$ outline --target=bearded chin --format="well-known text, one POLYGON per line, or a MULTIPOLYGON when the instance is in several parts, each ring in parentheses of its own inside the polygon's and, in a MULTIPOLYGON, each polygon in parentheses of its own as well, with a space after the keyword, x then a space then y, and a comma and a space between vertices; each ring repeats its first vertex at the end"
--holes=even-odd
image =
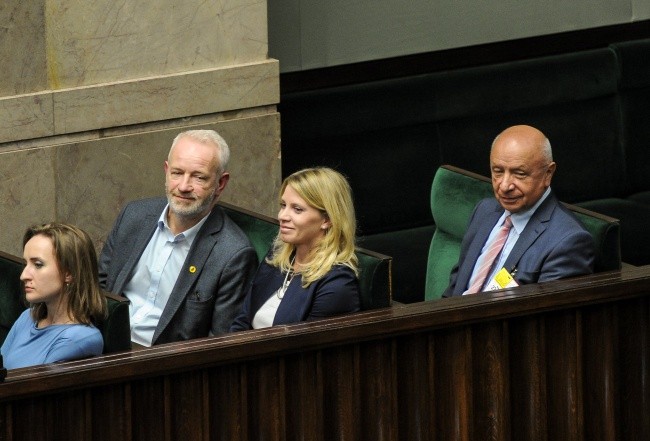
POLYGON ((214 190, 211 195, 202 200, 196 199, 190 204, 181 204, 174 200, 172 196, 168 194, 168 201, 171 211, 176 215, 183 218, 195 218, 204 215, 210 208, 215 194, 214 190))

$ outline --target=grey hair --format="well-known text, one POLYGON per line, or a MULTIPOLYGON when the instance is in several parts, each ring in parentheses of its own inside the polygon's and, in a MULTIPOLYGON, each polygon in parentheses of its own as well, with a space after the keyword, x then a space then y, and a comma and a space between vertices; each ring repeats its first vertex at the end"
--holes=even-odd
POLYGON ((548 138, 544 137, 544 139, 542 143, 542 155, 544 159, 545 159, 547 164, 553 162, 553 157, 552 150, 550 142, 548 138))
POLYGON ((202 144, 211 144, 217 147, 217 157, 219 165, 217 171, 218 176, 221 176, 227 168, 230 157, 230 150, 228 145, 224 138, 215 131, 203 129, 204 130, 190 130, 179 133, 174 139, 168 155, 168 160, 172 151, 180 139, 187 137, 192 139, 202 144))

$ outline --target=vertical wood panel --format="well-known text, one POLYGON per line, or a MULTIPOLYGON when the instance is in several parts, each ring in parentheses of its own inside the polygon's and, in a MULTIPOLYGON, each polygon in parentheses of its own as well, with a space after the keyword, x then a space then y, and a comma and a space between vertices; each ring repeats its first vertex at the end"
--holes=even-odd
POLYGON ((510 367, 512 440, 542 441, 548 439, 547 420, 546 392, 547 388, 545 342, 543 321, 536 317, 512 320, 510 324, 510 367))
POLYGON ((15 425, 14 440, 82 440, 87 438, 86 425, 88 421, 86 394, 82 391, 57 394, 26 400, 23 405, 15 408, 20 425, 15 425))
POLYGON ((36 397, 38 398, 22 400, 14 403, 12 411, 13 421, 13 433, 10 435, 12 440, 19 440, 42 441, 51 439, 52 434, 46 429, 54 423, 53 412, 53 401, 47 397, 36 397), (35 420, 39 424, 34 424, 35 420))
POLYGON ((165 383, 166 377, 157 377, 144 379, 132 382, 131 390, 133 399, 132 402, 132 417, 133 439, 137 441, 164 440, 169 440, 169 432, 166 430, 169 426, 168 418, 169 416, 168 411, 165 407, 165 402, 168 398, 165 383), (156 422, 152 425, 150 422, 156 422))
POLYGON ((12 414, 12 404, 8 403, 0 404, 0 441, 13 441, 12 432, 13 419, 12 414))
POLYGON ((583 314, 583 334, 585 358, 584 370, 585 410, 585 439, 589 441, 612 441, 616 439, 617 423, 615 404, 617 396, 615 377, 617 371, 613 337, 618 334, 615 330, 616 326, 611 307, 605 306, 598 306, 586 309, 583 314))
POLYGON ((617 339, 620 343, 618 368, 617 377, 619 378, 620 396, 617 406, 621 409, 621 420, 619 426, 622 439, 639 439, 650 440, 650 312, 649 303, 644 299, 638 299, 619 306, 617 310, 617 316, 625 318, 620 320, 617 339))
POLYGON ((472 332, 473 394, 473 439, 510 441, 509 365, 508 344, 508 328, 506 323, 502 322, 474 325, 472 332))
MULTIPOLYGON (((287 357, 285 364, 286 368, 286 404, 287 408, 286 417, 286 439, 302 441, 320 441, 324 437, 323 414, 323 374, 320 353, 301 354, 287 357)), ((332 375, 329 371, 326 375, 332 375)))
POLYGON ((126 441, 132 441, 131 430, 131 402, 130 389, 129 385, 121 384, 95 388, 92 392, 92 402, 91 406, 93 419, 92 420, 92 441, 100 441, 118 439, 126 441))
POLYGON ((202 370, 195 371, 169 376, 169 397, 170 415, 169 415, 171 435, 171 440, 198 441, 207 440, 208 429, 204 426, 209 423, 207 408, 209 404, 206 395, 206 381, 202 370))
POLYGON ((286 387, 284 371, 284 358, 250 362, 248 370, 249 391, 248 401, 250 414, 248 431, 251 439, 262 441, 279 441, 284 439, 286 409, 284 392, 286 387))
POLYGON ((324 439, 330 441, 350 441, 364 439, 361 425, 360 408, 362 404, 360 398, 360 384, 365 381, 367 373, 360 371, 361 362, 359 352, 359 347, 357 345, 325 350, 321 353, 323 369, 324 428, 325 427, 324 439))
POLYGON ((436 415, 436 439, 443 440, 467 441, 473 438, 470 431, 472 426, 472 374, 471 370, 472 358, 471 337, 470 328, 463 327, 450 330, 446 330, 436 333, 435 343, 436 351, 435 365, 436 415))
POLYGON ((362 345, 360 353, 363 367, 360 373, 362 377, 361 382, 361 423, 364 428, 363 437, 378 441, 394 441, 397 437, 397 395, 394 342, 389 341, 383 342, 372 342, 362 345))
POLYGON ((548 403, 548 432, 550 440, 560 439, 568 441, 583 439, 583 410, 581 405, 583 397, 581 372, 582 368, 582 351, 580 337, 578 330, 579 326, 575 311, 567 311, 562 313, 550 314, 546 317, 545 326, 546 336, 548 403))
POLYGON ((31 440, 35 441, 46 440, 79 440, 86 439, 87 417, 86 395, 82 392, 50 395, 26 400, 14 407, 14 427, 13 440, 31 440))
POLYGON ((81 390, 52 396, 46 399, 53 399, 54 415, 54 424, 50 427, 42 427, 42 430, 49 432, 54 440, 80 440, 87 439, 89 434, 89 428, 88 424, 90 423, 89 410, 88 391, 81 390))
POLYGON ((210 424, 210 439, 217 441, 238 441, 248 440, 248 390, 247 371, 244 364, 217 368, 210 371, 209 376, 210 390, 209 388, 210 406, 209 420, 210 424))
POLYGON ((412 335, 397 339, 397 358, 398 416, 399 439, 403 441, 433 441, 435 437, 434 422, 436 403, 436 398, 434 386, 434 363, 435 345, 429 333, 421 335, 412 335))

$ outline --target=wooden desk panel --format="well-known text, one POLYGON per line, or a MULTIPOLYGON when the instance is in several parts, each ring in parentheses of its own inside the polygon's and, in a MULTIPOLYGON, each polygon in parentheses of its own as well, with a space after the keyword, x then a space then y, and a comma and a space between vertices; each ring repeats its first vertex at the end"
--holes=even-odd
POLYGON ((650 268, 646 267, 488 294, 407 305, 307 323, 172 344, 78 361, 10 371, 0 390, 0 440, 152 440, 275 440, 294 439, 317 440, 361 439, 384 440, 577 440, 650 439, 650 385, 647 380, 650 363, 650 268))

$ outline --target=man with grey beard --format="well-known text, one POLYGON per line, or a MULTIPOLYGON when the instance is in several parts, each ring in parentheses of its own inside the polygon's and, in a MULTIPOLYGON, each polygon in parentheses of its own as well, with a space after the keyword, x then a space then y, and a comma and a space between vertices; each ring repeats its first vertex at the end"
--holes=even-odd
POLYGON ((128 203, 119 215, 102 250, 99 261, 99 275, 101 288, 130 299, 131 339, 135 346, 146 346, 225 333, 239 310, 257 265, 256 253, 244 233, 216 204, 229 179, 226 169, 230 153, 226 141, 213 130, 191 130, 179 134, 174 140, 164 165, 166 198, 145 199, 128 203))

